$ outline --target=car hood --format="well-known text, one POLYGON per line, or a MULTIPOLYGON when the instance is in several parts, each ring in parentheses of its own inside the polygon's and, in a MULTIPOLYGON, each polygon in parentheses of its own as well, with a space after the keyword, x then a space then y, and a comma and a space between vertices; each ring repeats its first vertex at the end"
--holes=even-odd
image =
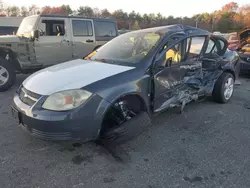
POLYGON ((248 29, 245 29, 239 32, 238 34, 238 38, 240 42, 238 47, 239 49, 243 47, 244 45, 249 44, 250 44, 250 28, 246 28, 248 29))
POLYGON ((250 28, 248 28, 244 30, 239 33, 239 37, 240 41, 244 40, 248 40, 246 39, 250 38, 250 28))
POLYGON ((77 59, 46 68, 39 71, 35 73, 30 76, 23 82, 23 86, 27 89, 35 93, 42 95, 50 95, 53 93, 65 90, 75 89, 79 89, 83 87, 93 83, 112 76, 135 68, 136 67, 123 66, 110 64, 87 60, 77 59))
POLYGON ((12 35, 2 35, 4 36, 0 36, 0 43, 11 43, 20 42, 20 40, 18 36, 12 35))

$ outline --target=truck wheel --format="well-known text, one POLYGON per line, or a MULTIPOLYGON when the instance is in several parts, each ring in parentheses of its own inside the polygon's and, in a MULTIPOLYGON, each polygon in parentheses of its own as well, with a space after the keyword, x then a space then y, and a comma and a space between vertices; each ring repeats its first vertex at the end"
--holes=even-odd
MULTIPOLYGON (((122 111, 118 112, 119 113, 112 111, 111 112, 107 114, 106 120, 104 120, 104 128, 101 132, 100 137, 100 141, 104 142, 106 144, 121 144, 127 141, 132 139, 137 136, 141 133, 147 128, 151 125, 151 120, 147 112, 143 111, 140 108, 134 109, 127 105, 125 101, 122 101, 123 104, 122 111)), ((140 104, 136 103, 138 104, 133 106, 140 106, 140 104)))
POLYGON ((233 94, 234 90, 234 84, 235 80, 233 75, 231 73, 225 72, 219 77, 219 78, 216 83, 212 94, 213 98, 216 102, 223 103, 227 103, 231 98, 233 94))
POLYGON ((0 92, 7 90, 14 84, 16 77, 16 75, 14 69, 10 63, 11 62, 9 62, 5 59, 1 57, 0 58, 0 92))

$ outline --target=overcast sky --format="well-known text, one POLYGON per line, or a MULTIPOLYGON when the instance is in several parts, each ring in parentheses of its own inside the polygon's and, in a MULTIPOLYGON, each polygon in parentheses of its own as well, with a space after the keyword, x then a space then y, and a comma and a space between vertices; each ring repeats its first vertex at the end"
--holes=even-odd
MULTIPOLYGON (((148 0, 81 0, 83 1, 75 0, 40 0, 36 1, 32 0, 3 0, 5 4, 9 5, 26 6, 30 6, 31 4, 35 4, 41 7, 46 5, 53 6, 59 6, 63 4, 68 4, 75 8, 81 5, 85 6, 89 6, 93 8, 97 8, 102 9, 106 8, 111 12, 117 9, 122 9, 125 11, 129 12, 133 10, 137 12, 144 13, 156 13, 160 12, 165 16, 173 15, 174 16, 191 16, 198 13, 205 12, 212 12, 213 10, 217 10, 221 8, 225 4, 230 2, 233 0, 205 0, 207 1, 201 0, 152 0, 154 1, 148 0)), ((235 0, 239 5, 248 4, 250 1, 248 0, 235 0)))

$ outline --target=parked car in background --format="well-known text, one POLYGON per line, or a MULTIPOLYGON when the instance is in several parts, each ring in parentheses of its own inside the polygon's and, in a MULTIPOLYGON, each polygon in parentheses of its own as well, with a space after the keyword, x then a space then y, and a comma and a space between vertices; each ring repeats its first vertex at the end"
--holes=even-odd
POLYGON ((119 35, 132 31, 130 30, 118 30, 119 35))
POLYGON ((15 80, 16 73, 31 73, 43 68, 74 59, 82 58, 118 35, 116 21, 111 19, 75 17, 47 15, 36 15, 24 18, 19 28, 16 36, 8 36, 0 37, 0 91, 6 90, 12 86, 15 80))
POLYGON ((234 32, 229 34, 228 43, 229 44, 228 48, 232 50, 235 50, 239 44, 239 40, 237 34, 237 32, 234 32))
POLYGON ((11 35, 16 34, 17 31, 23 19, 23 17, 0 17, 0 35, 11 35))
POLYGON ((99 138, 119 142, 140 132, 150 124, 150 116, 173 107, 180 107, 181 112, 187 103, 196 100, 200 97, 213 96, 214 100, 220 103, 227 103, 233 95, 235 80, 237 76, 236 68, 238 64, 239 57, 237 52, 228 50, 228 45, 226 39, 197 28, 180 25, 171 25, 134 31, 120 35, 98 49, 87 60, 79 59, 60 64, 38 71, 27 78, 22 84, 14 96, 12 108, 13 115, 21 125, 21 127, 32 135, 43 139, 56 140, 65 140, 69 139, 87 141, 99 138))
POLYGON ((245 72, 250 73, 250 28, 245 28, 245 29, 240 32, 239 32, 238 36, 239 44, 238 44, 236 49, 240 57, 241 63, 241 72, 245 72))

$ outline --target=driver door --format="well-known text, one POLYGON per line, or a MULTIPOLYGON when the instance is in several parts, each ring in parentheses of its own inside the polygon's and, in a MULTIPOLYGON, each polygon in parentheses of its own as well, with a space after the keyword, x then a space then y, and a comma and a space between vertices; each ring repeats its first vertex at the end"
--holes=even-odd
POLYGON ((173 44, 165 48, 158 59, 155 64, 154 87, 155 90, 154 95, 154 111, 157 112, 161 111, 171 106, 171 104, 178 104, 182 98, 181 93, 183 91, 188 87, 186 83, 188 79, 194 77, 201 80, 202 74, 202 65, 198 58, 202 51, 203 46, 205 42, 205 37, 200 38, 198 37, 191 37, 182 40, 182 41, 173 44), (175 49, 175 53, 171 56, 168 57, 169 51, 175 49))
POLYGON ((56 64, 64 62, 72 59, 72 44, 69 31, 66 26, 68 25, 68 19, 66 18, 56 18, 42 17, 39 23, 38 27, 40 31, 40 35, 38 39, 34 43, 37 62, 45 67, 56 64))
POLYGON ((171 98, 173 98, 180 87, 181 85, 181 81, 184 73, 185 72, 181 71, 180 64, 182 58, 183 48, 183 43, 181 42, 176 42, 176 40, 179 40, 184 35, 180 35, 178 36, 174 36, 168 41, 166 43, 161 49, 156 56, 156 60, 154 64, 154 77, 153 75, 154 83, 154 112, 158 112, 166 108, 171 102, 171 98))

